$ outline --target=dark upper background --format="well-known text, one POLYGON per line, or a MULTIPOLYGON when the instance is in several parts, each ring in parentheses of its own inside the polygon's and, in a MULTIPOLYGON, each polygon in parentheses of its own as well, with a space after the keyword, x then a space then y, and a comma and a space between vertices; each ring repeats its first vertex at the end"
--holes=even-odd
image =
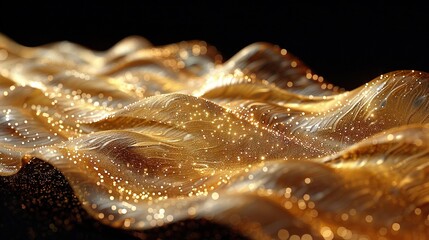
POLYGON ((113 3, 80 0, 67 2, 59 1, 42 2, 38 1, 27 3, 12 1, 0 3, 0 31, 20 43, 29 46, 35 46, 61 40, 69 40, 97 50, 105 50, 124 37, 131 35, 142 35, 156 45, 161 45, 185 40, 200 39, 216 46, 226 60, 247 45, 259 41, 271 42, 284 48, 301 59, 316 72, 335 84, 351 89, 383 73, 394 70, 405 69, 415 69, 429 72, 429 65, 426 58, 429 53, 429 9, 426 5, 407 1, 401 5, 393 5, 387 1, 374 2, 370 5, 359 2, 345 1, 336 5, 301 3, 304 1, 295 1, 291 3, 280 3, 266 0, 258 3, 251 1, 241 3, 230 1, 228 3, 200 1, 190 1, 182 3, 175 1, 125 1, 113 3))

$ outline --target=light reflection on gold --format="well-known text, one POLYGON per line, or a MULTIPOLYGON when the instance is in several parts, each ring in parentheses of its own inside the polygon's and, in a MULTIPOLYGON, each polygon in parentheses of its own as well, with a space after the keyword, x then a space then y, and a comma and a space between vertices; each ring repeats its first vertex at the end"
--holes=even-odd
POLYGON ((352 91, 345 91, 325 81, 284 49, 262 43, 250 45, 224 63, 214 48, 201 41, 183 42, 155 48, 143 38, 133 37, 125 39, 106 52, 95 52, 69 42, 62 42, 34 48, 22 46, 0 35, 0 176, 13 175, 32 158, 39 158, 58 168, 67 179, 85 208, 93 217, 110 226, 128 229, 146 229, 189 218, 204 218, 227 225, 254 239, 274 238, 285 239, 421 239, 429 234, 428 173, 429 148, 428 73, 413 71, 397 71, 383 75, 352 91))

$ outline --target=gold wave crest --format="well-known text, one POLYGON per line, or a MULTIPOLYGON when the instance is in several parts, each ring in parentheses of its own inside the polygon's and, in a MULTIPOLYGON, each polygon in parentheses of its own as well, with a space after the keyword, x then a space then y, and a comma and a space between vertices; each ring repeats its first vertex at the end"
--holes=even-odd
POLYGON ((429 74, 416 71, 398 71, 385 74, 352 91, 346 91, 327 82, 284 49, 263 42, 250 45, 224 63, 214 47, 199 40, 158 47, 139 37, 126 38, 107 51, 97 52, 69 42, 62 42, 31 48, 20 45, 4 36, 0 36, 0 176, 13 175, 32 159, 41 159, 60 170, 89 214, 106 225, 126 229, 147 229, 186 219, 204 218, 227 225, 254 239, 407 239, 423 239, 429 236, 429 74))

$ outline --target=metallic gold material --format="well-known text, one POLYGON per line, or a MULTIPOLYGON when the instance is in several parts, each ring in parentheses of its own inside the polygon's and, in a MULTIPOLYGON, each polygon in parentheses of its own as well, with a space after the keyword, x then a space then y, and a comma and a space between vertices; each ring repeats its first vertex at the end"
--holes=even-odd
POLYGON ((13 175, 32 159, 39 158, 55 166, 67 179, 86 210, 95 218, 107 225, 128 229, 146 229, 189 218, 206 218, 229 226, 254 239, 403 239, 422 239, 429 235, 429 90, 429 74, 416 71, 397 71, 383 75, 352 91, 345 91, 327 82, 284 49, 260 43, 249 46, 224 63, 214 48, 201 41, 185 42, 155 48, 145 39, 134 37, 125 39, 106 52, 95 52, 71 43, 63 42, 32 48, 22 46, 0 35, 0 176, 13 175))

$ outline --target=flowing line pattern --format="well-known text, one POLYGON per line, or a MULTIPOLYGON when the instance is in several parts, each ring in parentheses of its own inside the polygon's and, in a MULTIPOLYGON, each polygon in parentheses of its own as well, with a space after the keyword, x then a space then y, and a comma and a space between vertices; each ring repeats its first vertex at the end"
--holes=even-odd
POLYGON ((250 45, 224 63, 214 47, 199 40, 156 47, 141 37, 128 37, 105 52, 96 52, 70 42, 61 42, 32 48, 22 46, 2 35, 0 41, 0 175, 6 177, 15 174, 32 159, 41 159, 59 169, 69 182, 83 206, 93 217, 110 226, 127 229, 147 229, 190 218, 204 218, 227 225, 254 239, 423 239, 429 235, 429 75, 423 72, 402 70, 385 74, 352 91, 346 91, 327 82, 284 49, 263 42, 250 45))

